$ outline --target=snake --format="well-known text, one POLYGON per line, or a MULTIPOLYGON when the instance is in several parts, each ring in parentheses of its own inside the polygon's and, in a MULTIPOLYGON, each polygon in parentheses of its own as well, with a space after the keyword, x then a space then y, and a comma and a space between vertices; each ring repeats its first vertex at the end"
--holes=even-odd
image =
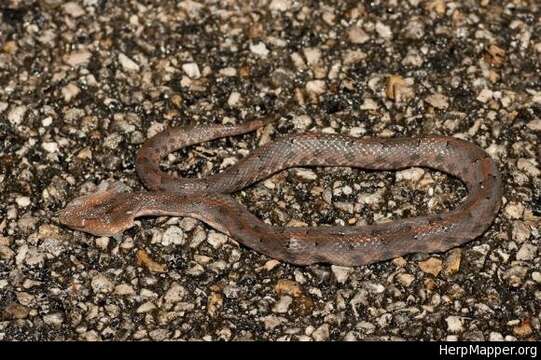
POLYGON ((134 226, 136 217, 169 216, 190 217, 202 221, 243 245, 271 258, 297 265, 321 263, 343 266, 361 266, 415 253, 438 253, 460 246, 481 236, 492 224, 500 208, 502 200, 502 178, 495 161, 480 146, 456 137, 444 136, 398 137, 391 138, 357 137, 335 133, 320 133, 312 131, 281 136, 256 148, 236 163, 215 174, 201 178, 183 178, 161 171, 160 160, 168 154, 188 146, 216 139, 248 133, 263 127, 269 120, 260 118, 233 125, 196 125, 189 127, 171 127, 149 138, 138 151, 136 161, 136 173, 148 191, 133 191, 121 182, 107 184, 96 192, 78 197, 69 202, 57 215, 60 223, 72 229, 98 236, 115 236, 134 226), (431 215, 401 218, 388 222, 363 225, 278 226, 266 223, 233 198, 233 193, 283 170, 297 167, 347 167, 378 171, 394 171, 415 167, 437 170, 457 178, 466 185, 467 195, 454 209, 431 215))

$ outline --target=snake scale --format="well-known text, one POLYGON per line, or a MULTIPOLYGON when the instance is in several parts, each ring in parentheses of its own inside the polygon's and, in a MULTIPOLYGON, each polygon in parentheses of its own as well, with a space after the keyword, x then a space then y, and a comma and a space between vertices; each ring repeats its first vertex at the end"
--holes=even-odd
POLYGON ((442 252, 470 241, 484 233, 493 221, 501 205, 502 191, 501 176, 495 163, 486 152, 476 145, 454 137, 430 136, 415 138, 357 138, 336 134, 308 133, 285 136, 258 148, 234 165, 217 174, 200 179, 179 178, 160 171, 160 159, 169 153, 190 145, 214 139, 246 133, 266 125, 264 120, 255 120, 239 125, 195 126, 189 129, 170 128, 152 137, 142 146, 137 155, 136 172, 150 192, 132 192, 124 185, 117 183, 95 193, 74 199, 59 213, 59 221, 71 228, 100 236, 113 236, 133 226, 135 218, 145 216, 186 216, 199 219, 248 247, 279 260, 300 265, 327 263, 346 266, 364 265, 412 253, 442 252), (300 166, 317 166, 354 167, 376 170, 397 170, 415 166, 436 169, 457 177, 465 183, 469 196, 455 209, 441 214, 401 219, 387 223, 359 226, 284 227, 266 224, 233 199, 230 194, 284 169, 300 166))

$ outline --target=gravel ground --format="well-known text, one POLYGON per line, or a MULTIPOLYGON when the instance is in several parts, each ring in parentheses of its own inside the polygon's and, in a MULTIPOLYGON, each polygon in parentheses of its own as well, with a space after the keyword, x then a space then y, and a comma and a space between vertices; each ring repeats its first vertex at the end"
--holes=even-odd
MULTIPOLYGON (((541 338, 541 265, 539 222, 541 218, 541 5, 537 0, 492 1, 398 0, 361 2, 272 0, 248 1, 96 0, 2 0, 0 7, 0 265, 0 340, 124 339, 323 340, 398 339, 528 340, 541 338), (144 219, 120 238, 98 238, 64 228, 57 223, 54 214, 75 196, 93 191, 103 181, 119 180, 138 190, 143 189, 134 172, 134 155, 144 140, 168 126, 240 122, 272 114, 280 119, 254 134, 209 142, 169 156, 162 166, 183 176, 206 176, 227 167, 259 145, 286 133, 313 131, 384 137, 442 134, 468 139, 486 149, 500 166, 505 183, 504 207, 487 233, 475 241, 442 254, 418 254, 363 267, 349 268, 323 265, 302 267, 281 263, 254 252, 197 221, 187 218, 144 219)), ((356 169, 290 169, 235 195, 260 217, 275 224, 330 224, 357 225, 444 211, 455 206, 466 194, 461 182, 436 171, 410 169, 399 172, 369 172, 356 169)))

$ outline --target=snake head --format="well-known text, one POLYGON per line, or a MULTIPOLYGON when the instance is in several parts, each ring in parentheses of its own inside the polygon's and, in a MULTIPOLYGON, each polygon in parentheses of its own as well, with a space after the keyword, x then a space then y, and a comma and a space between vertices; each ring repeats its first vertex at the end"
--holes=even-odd
POLYGON ((59 222, 75 230, 86 232, 98 236, 115 236, 134 225, 134 219, 138 209, 136 203, 134 194, 129 192, 129 188, 124 184, 117 182, 99 190, 94 193, 76 198, 67 204, 65 208, 58 213, 59 222))

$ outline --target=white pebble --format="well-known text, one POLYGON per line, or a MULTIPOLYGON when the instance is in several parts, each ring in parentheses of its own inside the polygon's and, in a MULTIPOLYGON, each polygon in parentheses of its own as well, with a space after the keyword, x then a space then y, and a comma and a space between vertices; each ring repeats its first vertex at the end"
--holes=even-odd
POLYGON ((259 43, 250 45, 250 51, 255 54, 262 57, 267 57, 269 53, 269 51, 266 46, 263 42, 259 42, 259 43))
POLYGON ((355 327, 360 330, 364 333, 366 334, 370 334, 375 330, 376 326, 373 324, 369 322, 365 321, 360 321, 362 322, 357 323, 355 327))
POLYGON ((12 108, 8 115, 7 114, 8 119, 12 125, 17 125, 21 123, 27 110, 27 107, 23 105, 12 108))
POLYGON ((352 203, 344 202, 335 202, 334 205, 337 208, 345 212, 352 214, 354 213, 354 206, 352 203))
POLYGON ((360 44, 364 43, 369 40, 369 37, 366 33, 362 28, 357 26, 354 26, 348 30, 348 37, 350 42, 356 44, 360 44))
POLYGON ((521 247, 517 253, 516 258, 517 260, 526 261, 532 260, 535 258, 537 251, 537 247, 532 244, 526 243, 521 246, 521 247))
POLYGON ((122 283, 124 284, 117 285, 115 288, 115 294, 118 295, 135 295, 135 291, 131 285, 126 283, 122 283))
POLYGON ((64 319, 62 313, 52 313, 54 314, 49 314, 44 316, 43 319, 44 322, 49 325, 55 326, 59 326, 63 323, 64 319))
POLYGON ((281 323, 287 321, 284 318, 272 315, 268 315, 259 319, 263 322, 266 330, 271 330, 280 325, 281 323))
POLYGON ((306 129, 311 125, 312 121, 312 119, 307 115, 302 115, 294 117, 292 121, 295 128, 298 129, 306 129))
POLYGON ((425 99, 426 102, 432 106, 439 109, 445 109, 449 106, 448 99, 447 97, 442 94, 437 93, 431 95, 426 98, 425 99))
POLYGON ((101 249, 101 250, 105 250, 108 248, 109 242, 109 238, 107 237, 98 237, 95 241, 97 247, 101 249))
POLYGON ((198 220, 188 217, 186 217, 182 219, 179 224, 182 230, 187 231, 192 231, 196 226, 198 224, 198 220))
POLYGON ((290 0, 272 0, 269 6, 269 9, 275 11, 282 11, 280 12, 286 11, 290 9, 292 4, 290 0))
POLYGON ((325 81, 321 80, 313 80, 307 82, 306 87, 307 92, 312 93, 318 95, 324 94, 326 89, 326 85, 325 81))
POLYGON ((321 51, 317 48, 306 48, 303 50, 307 63, 310 65, 314 65, 318 63, 320 61, 321 57, 321 51))
POLYGON ((386 287, 381 284, 377 283, 371 283, 371 282, 366 284, 367 289, 371 292, 376 294, 380 294, 384 292, 386 287))
POLYGON ((329 339, 330 332, 328 324, 323 324, 318 328, 311 334, 314 340, 317 341, 325 341, 329 339))
POLYGON ((412 275, 408 273, 402 273, 398 275, 397 276, 397 281, 402 285, 405 287, 409 287, 415 279, 416 278, 412 275))
POLYGON ((516 221, 513 223, 512 230, 512 239, 518 243, 520 244, 529 239, 531 232, 530 228, 528 225, 521 221, 516 221))
POLYGON ((46 151, 50 153, 54 153, 58 151, 58 144, 55 142, 45 142, 43 143, 42 144, 42 148, 46 151))
POLYGON ((49 116, 45 118, 41 121, 42 125, 42 126, 47 127, 51 125, 53 120, 51 116, 49 116))
POLYGON ((170 226, 164 233, 161 240, 161 244, 164 246, 170 246, 171 244, 176 245, 182 245, 185 243, 186 239, 185 233, 183 231, 180 227, 176 226, 170 226))
POLYGON ((276 188, 276 184, 270 179, 268 179, 264 181, 263 184, 266 188, 271 189, 271 190, 276 188))
POLYGON ((73 67, 81 66, 86 65, 88 64, 92 55, 89 51, 85 50, 82 50, 75 52, 68 55, 64 60, 65 63, 73 67))
POLYGON ((533 177, 537 177, 541 175, 541 170, 540 170, 536 167, 535 160, 531 159, 528 159, 522 158, 517 161, 517 168, 525 172, 529 175, 533 177))
POLYGON ((139 313, 146 313, 156 309, 156 306, 151 302, 146 302, 137 308, 136 312, 139 313))
POLYGON ((134 61, 121 52, 118 56, 118 59, 122 67, 127 71, 139 71, 140 68, 138 64, 134 61))
POLYGON ((194 231, 190 244, 191 249, 192 248, 196 248, 197 247, 205 240, 206 236, 206 232, 202 229, 199 227, 197 227, 194 231))
POLYGON ((400 171, 396 172, 396 180, 399 181, 404 180, 408 181, 417 182, 422 178, 426 171, 420 168, 409 168, 411 169, 407 169, 400 171))
POLYGON ((364 99, 363 103, 360 107, 361 110, 377 110, 379 107, 377 103, 372 99, 371 98, 368 98, 364 99))
POLYGON ((531 121, 527 124, 527 126, 528 128, 535 131, 541 131, 541 119, 536 119, 531 121))
POLYGON ((31 200, 29 197, 25 196, 19 196, 16 198, 16 202, 19 207, 26 207, 30 205, 31 204, 31 200))
POLYGON ((80 89, 73 83, 69 83, 69 84, 62 88, 62 94, 66 102, 69 102, 74 98, 80 93, 80 89))
POLYGON ((463 330, 463 318, 458 316, 450 316, 445 319, 447 323, 448 329, 451 332, 455 333, 462 332, 463 330))
POLYGON ((279 301, 273 306, 272 311, 276 313, 286 313, 288 310, 292 302, 292 298, 287 295, 285 295, 280 297, 279 301))
POLYGON ((502 334, 498 332, 490 332, 489 337, 489 341, 504 341, 504 338, 502 334))
POLYGON ((188 273, 186 274, 193 276, 198 276, 204 273, 205 270, 204 269, 200 264, 196 264, 185 272, 188 273))
POLYGON ((221 233, 215 232, 210 232, 207 238, 207 242, 212 246, 215 248, 219 248, 220 247, 228 241, 228 240, 227 236, 221 233))
POLYGON ((201 77, 201 74, 197 63, 186 63, 182 65, 182 67, 183 71, 187 74, 186 75, 192 79, 197 79, 201 77))
POLYGON ((235 91, 230 94, 230 95, 227 102, 230 107, 235 107, 240 104, 241 96, 242 95, 238 92, 235 91))
POLYGON ((270 271, 280 264, 281 263, 277 260, 273 259, 266 262, 263 267, 266 271, 270 271))
POLYGON ((360 193, 357 199, 360 204, 363 204, 372 205, 380 203, 382 200, 382 194, 381 192, 378 192, 374 193, 360 193))
POLYGON ((113 283, 104 275, 100 273, 99 273, 93 277, 91 281, 91 286, 94 292, 97 293, 108 293, 112 291, 113 289, 113 283))
POLYGON ((483 103, 485 103, 492 99, 493 97, 493 92, 490 90, 486 88, 484 88, 479 94, 477 98, 477 100, 483 103))
POLYGON ((348 267, 331 265, 331 269, 338 283, 342 284, 346 282, 349 277, 354 268, 348 267))
POLYGON ((521 203, 511 202, 507 204, 504 210, 504 213, 508 218, 513 219, 518 219, 522 218, 524 211, 524 207, 521 203))
POLYGON ((354 127, 350 129, 349 134, 350 136, 355 137, 360 137, 366 133, 366 129, 362 127, 354 127))
POLYGON ((227 77, 232 77, 237 75, 237 71, 235 68, 231 67, 227 67, 222 69, 219 71, 219 74, 227 77))
POLYGON ((303 180, 308 181, 312 181, 317 179, 317 175, 314 171, 307 169, 295 169, 294 172, 295 176, 300 179, 303 180))
POLYGON ((164 299, 166 303, 176 303, 180 301, 185 297, 187 292, 185 288, 179 284, 175 282, 174 282, 165 294, 164 299))
POLYGON ((204 5, 199 2, 194 1, 190 0, 184 0, 186 1, 181 1, 178 5, 179 7, 183 9, 192 17, 197 16, 199 12, 203 9, 204 5))
POLYGON ((367 57, 366 53, 360 50, 348 50, 344 53, 343 60, 344 65, 349 65, 356 64, 360 62, 367 57))
POLYGON ((376 31, 379 35, 382 38, 386 40, 393 38, 392 37, 392 32, 390 27, 380 22, 378 22, 375 27, 376 31))
POLYGON ((63 8, 64 12, 74 18, 81 17, 79 16, 85 15, 85 11, 81 6, 74 2, 69 2, 65 4, 64 3, 63 8))

